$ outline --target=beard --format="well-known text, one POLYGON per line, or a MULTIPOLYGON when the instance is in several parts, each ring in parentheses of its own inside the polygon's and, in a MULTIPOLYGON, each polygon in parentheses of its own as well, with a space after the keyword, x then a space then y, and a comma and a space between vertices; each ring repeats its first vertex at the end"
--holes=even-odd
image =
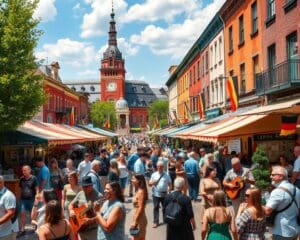
POLYGON ((271 183, 272 185, 273 186, 277 188, 279 186, 280 182, 271 181, 273 182, 271 183))

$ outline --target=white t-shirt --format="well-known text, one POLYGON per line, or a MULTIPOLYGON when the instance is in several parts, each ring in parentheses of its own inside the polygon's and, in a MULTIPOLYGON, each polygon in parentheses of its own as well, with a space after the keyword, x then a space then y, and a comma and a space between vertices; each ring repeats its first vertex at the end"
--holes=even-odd
MULTIPOLYGON (((16 207, 16 199, 13 193, 4 187, 0 192, 0 217, 3 217, 6 213, 7 209, 17 208, 16 207)), ((3 237, 8 235, 12 233, 12 224, 11 220, 9 220, 4 223, 0 225, 0 237, 3 237)))
MULTIPOLYGON (((299 155, 294 163, 293 173, 294 172, 300 172, 300 157, 299 155)), ((300 177, 299 175, 297 179, 300 179, 300 177)))
POLYGON ((78 170, 77 168, 79 174, 80 180, 91 170, 91 162, 89 161, 87 162, 83 160, 78 166, 78 170))
POLYGON ((118 168, 120 172, 120 174, 119 178, 123 178, 128 177, 128 175, 127 166, 124 164, 122 164, 118 162, 118 168))

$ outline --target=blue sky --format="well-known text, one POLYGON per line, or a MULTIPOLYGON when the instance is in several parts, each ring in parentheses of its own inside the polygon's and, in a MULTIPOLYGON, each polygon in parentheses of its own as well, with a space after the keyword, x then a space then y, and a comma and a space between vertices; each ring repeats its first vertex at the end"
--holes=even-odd
MULTIPOLYGON (((126 80, 143 80, 156 87, 163 86, 168 78, 168 68, 172 65, 179 64, 184 56, 225 0, 114 0, 114 5, 118 42, 118 46, 123 55, 127 73, 126 80)), ((99 80, 99 72, 100 62, 107 45, 109 22, 112 4, 112 0, 41 0, 34 16, 42 19, 38 27, 44 32, 39 41, 36 51, 36 57, 43 60, 49 64, 54 61, 58 61, 60 65, 60 76, 64 82, 76 80, 80 81, 99 80)))

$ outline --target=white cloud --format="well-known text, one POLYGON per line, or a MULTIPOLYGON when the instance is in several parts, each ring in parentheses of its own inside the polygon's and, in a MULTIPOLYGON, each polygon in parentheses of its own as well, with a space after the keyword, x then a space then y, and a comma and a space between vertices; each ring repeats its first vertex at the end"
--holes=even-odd
MULTIPOLYGON (((118 38, 117 41, 119 50, 121 51, 123 58, 125 58, 129 56, 133 56, 137 54, 139 50, 139 48, 138 46, 134 46, 129 42, 127 42, 125 38, 118 38)), ((102 46, 98 52, 98 55, 102 57, 104 53, 108 46, 107 44, 103 46, 102 46)))
POLYGON ((216 0, 195 12, 181 24, 171 24, 165 29, 161 27, 153 25, 149 25, 145 27, 143 31, 138 35, 132 35, 130 39, 131 43, 148 46, 154 54, 161 55, 169 55, 174 59, 178 59, 182 58, 187 51, 192 45, 195 41, 200 35, 206 26, 225 1, 226 0, 216 0))
POLYGON ((73 41, 68 38, 64 39, 60 39, 54 44, 43 44, 43 50, 36 53, 36 57, 39 59, 47 59, 49 62, 56 61, 60 62, 64 64, 73 66, 77 67, 86 66, 100 59, 94 47, 91 43, 83 42, 73 41))
MULTIPOLYGON (((110 17, 109 12, 110 14, 112 6, 111 4, 111 0, 85 0, 85 3, 90 4, 92 9, 93 10, 89 13, 85 14, 83 18, 83 22, 81 26, 82 31, 81 33, 81 37, 86 38, 107 34, 108 29, 108 25, 110 17)), ((116 0, 118 1, 114 1, 114 10, 116 13, 116 17, 117 17, 116 21, 118 21, 118 16, 122 16, 122 12, 125 12, 127 7, 127 3, 123 0, 116 0)))
POLYGON ((81 77, 94 77, 98 75, 96 74, 100 74, 96 72, 98 71, 88 69, 83 71, 78 72, 78 75, 81 77))
POLYGON ((125 76, 126 80, 133 80, 146 81, 146 80, 145 76, 142 76, 138 77, 133 74, 130 72, 126 72, 126 78, 125 76))
POLYGON ((76 3, 73 7, 72 9, 74 17, 77 18, 78 18, 83 14, 84 10, 81 6, 81 5, 80 3, 76 3))
POLYGON ((125 22, 130 22, 139 20, 142 21, 149 21, 153 22, 162 19, 168 22, 172 21, 177 15, 184 13, 188 14, 197 8, 197 4, 195 0, 147 0, 142 4, 136 4, 130 7, 128 11, 121 19, 125 22))
POLYGON ((55 5, 55 0, 40 0, 38 4, 38 6, 35 12, 34 13, 33 17, 41 19, 41 21, 45 22, 54 20, 56 15, 57 15, 57 11, 55 5))

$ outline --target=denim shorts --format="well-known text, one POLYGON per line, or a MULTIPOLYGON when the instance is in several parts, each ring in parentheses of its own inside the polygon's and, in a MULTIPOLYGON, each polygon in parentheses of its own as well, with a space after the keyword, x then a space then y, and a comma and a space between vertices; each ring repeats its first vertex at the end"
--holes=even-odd
POLYGON ((22 211, 26 211, 31 212, 32 209, 34 204, 34 198, 26 199, 22 199, 21 197, 20 202, 20 210, 22 211))
POLYGON ((124 177, 126 178, 120 178, 119 180, 121 188, 124 189, 126 187, 127 179, 129 177, 124 177))

